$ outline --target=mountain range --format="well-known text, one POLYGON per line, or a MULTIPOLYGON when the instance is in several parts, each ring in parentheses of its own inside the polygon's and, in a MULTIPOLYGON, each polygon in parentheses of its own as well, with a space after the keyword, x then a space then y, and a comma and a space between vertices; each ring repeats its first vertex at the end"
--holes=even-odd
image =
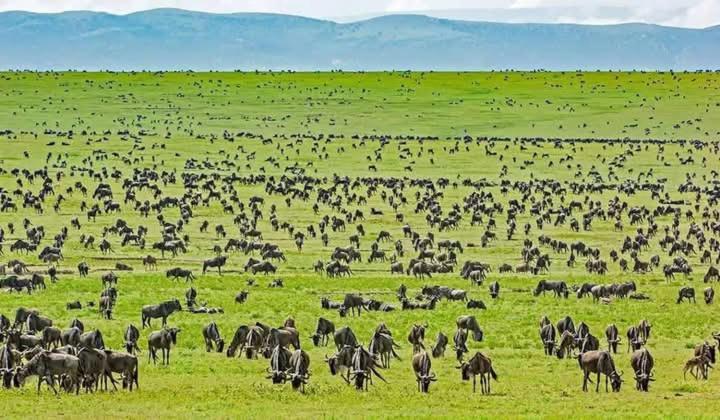
POLYGON ((19 12, 0 12, 0 69, 65 70, 290 70, 307 71, 340 69, 345 70, 436 70, 458 71, 511 69, 582 70, 688 70, 720 68, 720 26, 698 29, 679 28, 645 24, 598 25, 503 23, 455 20, 416 15, 387 15, 359 21, 342 23, 287 15, 250 13, 214 14, 173 9, 157 9, 124 15, 90 12, 69 12, 54 14, 19 12))

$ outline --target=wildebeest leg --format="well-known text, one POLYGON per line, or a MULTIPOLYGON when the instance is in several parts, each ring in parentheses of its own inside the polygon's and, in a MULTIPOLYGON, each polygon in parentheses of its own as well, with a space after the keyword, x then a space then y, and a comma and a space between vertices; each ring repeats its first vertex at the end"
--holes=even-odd
POLYGON ((477 392, 476 391, 476 377, 477 376, 473 375, 473 393, 477 392))

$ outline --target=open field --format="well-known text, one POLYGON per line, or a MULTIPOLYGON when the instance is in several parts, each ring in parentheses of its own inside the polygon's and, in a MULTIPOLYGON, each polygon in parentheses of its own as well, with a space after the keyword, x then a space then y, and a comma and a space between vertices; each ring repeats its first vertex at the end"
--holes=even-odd
MULTIPOLYGON (((56 396, 45 385, 37 396, 34 376, 20 389, 0 390, 0 407, 7 418, 37 413, 78 417, 94 412, 106 417, 265 417, 279 413, 291 417, 377 417, 578 416, 635 415, 668 417, 713 415, 720 406, 720 383, 711 370, 709 381, 683 379, 682 367, 697 345, 717 331, 717 302, 707 306, 702 299, 704 273, 720 259, 717 201, 719 197, 720 74, 595 73, 179 74, 0 73, 0 132, 0 204, 9 198, 19 209, 0 212, 0 227, 5 233, 0 264, 18 258, 46 277, 47 290, 0 293, 0 313, 13 320, 17 306, 36 308, 64 330, 75 317, 103 332, 106 347, 120 351, 128 323, 140 327, 140 307, 177 297, 185 310, 170 316, 168 324, 182 329, 168 367, 148 363, 147 336, 161 325, 140 331, 140 390, 56 396), (311 375, 304 395, 265 379, 268 362, 205 352, 201 328, 214 320, 227 343, 238 326, 261 322, 278 328, 289 315, 295 319, 303 348, 311 357, 311 375), (555 323, 566 315, 586 323, 605 348, 605 327, 615 322, 624 340, 614 361, 626 380, 620 393, 582 393, 582 374, 577 361, 544 356, 537 326, 543 314, 555 323), (359 392, 329 372, 324 359, 335 347, 313 347, 310 337, 320 316, 350 327, 366 347, 378 323, 385 322, 400 345, 399 356, 367 392, 359 392), (382 230, 393 236, 378 246, 390 257, 400 239, 406 254, 397 259, 405 265, 419 254, 403 233, 405 223, 422 237, 429 233, 438 240, 459 240, 464 248, 452 273, 432 273, 432 279, 390 274, 390 262, 368 262, 372 244, 382 230), (215 256, 213 247, 243 237, 234 219, 243 213, 252 221, 250 198, 263 197, 256 228, 265 242, 279 245, 286 258, 274 275, 251 275, 242 269, 252 255, 230 250, 223 275, 202 272, 202 261, 215 256), (491 357, 499 377, 490 395, 472 394, 472 384, 461 380, 451 345, 457 316, 475 314, 484 332, 483 342, 467 341, 471 356, 477 350, 491 357), (592 298, 532 296, 536 283, 540 280, 563 280, 569 285, 633 282, 649 300, 610 299, 609 304, 594 303, 592 298), (432 360, 437 379, 427 395, 419 393, 411 367, 412 345, 405 340, 412 324, 428 323, 425 345, 429 348, 440 330, 451 339, 445 357, 432 360), (655 379, 648 394, 636 391, 624 332, 644 318, 654 327, 647 347, 655 358, 655 379), (435 310, 403 311, 394 292, 405 283, 411 301, 424 285, 444 285, 468 291, 468 297, 484 301, 488 310, 466 309, 464 302, 439 301, 435 310), (176 226, 183 216, 176 205, 142 216, 136 206, 169 198, 184 200, 192 212, 177 237, 185 236, 187 252, 164 258, 151 245, 163 239, 158 214, 176 226), (623 272, 609 254, 642 229, 645 237, 654 222, 658 229, 637 257, 643 262, 658 254, 660 265, 645 274, 623 272), (311 270, 318 259, 327 264, 335 247, 346 247, 359 224, 366 229, 359 242, 362 261, 351 262, 352 277, 329 278, 311 270), (66 302, 97 302, 103 287, 100 278, 119 262, 131 265, 133 272, 118 272, 118 297, 110 320, 104 320, 96 308, 67 311, 66 302), (341 302, 345 293, 358 293, 392 304, 397 310, 343 317, 319 307, 322 296, 341 302), (566 265, 569 254, 538 243, 541 235, 569 244, 581 241, 598 251, 608 267, 607 275, 588 274, 583 255, 572 268, 566 265), (525 239, 551 257, 549 274, 498 273, 500 264, 521 265, 525 239), (167 279, 164 271, 177 266, 193 270, 198 302, 225 309, 223 314, 193 314, 186 310, 185 291, 192 285, 167 279), (100 252, 103 231, 120 219, 134 230, 147 226, 146 247, 121 246, 122 236, 106 233, 113 252, 100 252), (51 284, 38 254, 65 226, 69 230, 57 265, 59 281, 51 284), (108 183, 121 210, 89 220, 80 204, 105 206, 104 200, 91 197, 100 183, 108 183), (670 255, 660 244, 678 209, 678 238, 694 245, 695 253, 670 255), (23 218, 46 231, 36 251, 26 254, 9 251, 18 239, 27 240, 23 218), (322 244, 318 224, 324 215, 344 219, 358 209, 365 215, 338 232, 327 227, 328 245, 322 244), (493 267, 482 286, 473 285, 458 273, 466 261, 480 261, 493 267), (627 204, 620 213, 622 232, 615 227, 616 219, 594 213, 587 231, 581 223, 595 201, 606 215, 615 197, 627 204), (460 210, 456 228, 442 230, 427 223, 429 201, 439 205, 438 219, 447 220, 456 204, 460 210), (661 268, 682 255, 693 272, 666 282, 661 268), (23 206, 24 194, 39 196, 46 175, 55 193, 41 201, 42 214, 23 206), (306 234, 301 252, 288 229, 274 230, 271 223, 273 205, 277 221, 306 234), (675 304, 679 287, 695 286, 698 304, 675 304), (508 215, 513 199, 519 203, 514 236, 507 238, 508 215), (132 188, 135 197, 126 200, 125 179, 147 179, 150 187, 132 188), (500 208, 473 227, 470 220, 483 204, 500 208), (697 235, 689 235, 689 211, 707 240, 701 249, 697 235), (628 213, 631 208, 647 209, 649 215, 633 226, 628 213), (159 258, 157 270, 146 270, 141 261, 147 254, 159 258), (490 299, 487 286, 495 280, 502 286, 499 299, 490 299), (569 212, 570 202, 579 203, 563 223, 554 223, 560 211, 569 212), (246 303, 236 304, 233 298, 241 289, 250 292, 246 303), (82 279, 75 268, 84 260, 91 273, 82 279), (93 248, 81 244, 80 235, 96 237, 93 248), (267 287, 276 277, 284 280, 284 288, 267 287), (191 175, 199 176, 193 188, 182 184, 191 175), (481 247, 486 230, 498 236, 481 247), (217 225, 225 227, 227 238, 215 235, 217 225), (545 213, 549 218, 540 229, 535 221, 545 213), (214 190, 221 199, 201 203, 214 190), (700 262, 704 250, 710 250, 711 261, 700 262), (234 214, 224 211, 221 200, 232 206, 234 214), (61 194, 65 199, 55 211, 52 207, 61 194), (572 219, 579 221, 579 232, 570 229, 572 219), (492 194, 473 202, 474 193, 492 194), (312 237, 306 229, 312 225, 319 235, 312 237), (661 207, 674 211, 652 216, 661 207), (584 140, 627 138, 633 141, 584 140), (337 177, 348 177, 347 189, 337 177), (82 227, 70 227, 75 216, 82 227), (208 220, 208 232, 199 229, 208 220)), ((633 260, 628 252, 620 255, 633 269, 633 260)))

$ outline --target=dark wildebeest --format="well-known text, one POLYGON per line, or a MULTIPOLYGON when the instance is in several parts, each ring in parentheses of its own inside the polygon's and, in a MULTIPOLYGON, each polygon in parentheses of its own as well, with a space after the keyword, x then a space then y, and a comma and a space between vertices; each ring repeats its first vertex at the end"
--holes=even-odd
POLYGON ((654 361, 649 351, 645 348, 643 348, 634 352, 631 357, 631 365, 635 373, 636 387, 638 390, 646 392, 649 390, 649 382, 654 380, 653 377, 653 371, 654 361))
POLYGON ((142 328, 149 327, 152 318, 162 318, 162 326, 167 325, 167 319, 173 312, 182 310, 178 299, 174 299, 155 305, 147 305, 143 306, 141 314, 142 322, 142 328))
POLYGON ((26 325, 27 331, 32 333, 40 331, 47 327, 51 327, 53 325, 53 321, 48 318, 35 313, 29 313, 26 320, 26 325))
POLYGON ((467 302, 466 307, 468 309, 480 309, 484 310, 487 309, 486 305, 481 300, 477 300, 471 299, 467 302))
POLYGON ((368 389, 368 385, 372 383, 372 376, 373 374, 384 382, 386 380, 377 372, 377 362, 374 356, 361 346, 356 347, 352 357, 352 372, 349 379, 354 380, 356 390, 368 389))
POLYGON ((599 392, 601 374, 605 375, 606 393, 608 390, 608 379, 611 383, 613 392, 619 392, 622 381, 621 376, 616 370, 612 357, 609 352, 605 351, 594 350, 583 353, 578 356, 579 367, 583 370, 584 377, 583 380, 583 392, 588 390, 587 384, 590 379, 590 373, 597 373, 596 386, 596 392, 599 392))
POLYGON ((248 296, 248 292, 246 291, 240 291, 235 297, 235 302, 241 304, 245 302, 246 302, 248 296))
POLYGON ((642 347, 643 343, 639 336, 638 326, 631 326, 628 330, 626 334, 628 341, 628 348, 627 352, 630 352, 630 348, 634 351, 638 350, 642 347))
POLYGON ((432 356, 435 358, 444 357, 444 353, 448 343, 448 337, 441 332, 439 332, 437 336, 435 344, 432 348, 432 356))
POLYGON ((462 361, 463 355, 469 351, 467 347, 467 343, 468 331, 462 328, 458 328, 455 333, 453 338, 454 342, 454 349, 456 353, 456 358, 458 361, 462 361))
POLYGON ((705 304, 712 304, 714 300, 714 295, 715 293, 713 287, 709 287, 703 290, 705 304))
POLYGON ((80 338, 82 334, 82 330, 77 327, 71 327, 71 328, 62 332, 61 337, 62 345, 64 346, 69 345, 74 346, 78 346, 80 342, 80 338))
POLYGON ((545 353, 548 357, 554 354, 554 347, 556 343, 556 332, 555 327, 551 324, 546 324, 540 328, 540 337, 543 343, 545 353))
POLYGON ((687 299, 689 303, 691 301, 696 304, 695 295, 695 291, 693 287, 686 286, 681 288, 678 292, 678 297, 676 303, 680 303, 684 300, 682 299, 687 299))
POLYGON ((193 281, 195 278, 191 270, 184 269, 179 267, 175 267, 170 269, 166 271, 166 277, 175 280, 180 278, 184 278, 186 282, 193 281))
POLYGON ((294 349, 299 349, 300 347, 299 335, 296 329, 291 327, 284 327, 279 329, 275 328, 271 328, 265 339, 263 354, 265 358, 270 357, 272 350, 275 346, 279 345, 285 347, 292 345, 294 349))
POLYGON ((220 353, 224 350, 224 341, 221 336, 219 330, 214 320, 211 323, 202 328, 202 332, 206 347, 206 352, 210 352, 213 350, 213 346, 215 347, 217 352, 220 353))
POLYGON ((156 364, 157 358, 157 351, 159 348, 162 352, 162 364, 169 365, 171 347, 177 343, 177 335, 182 329, 173 327, 171 328, 165 328, 162 330, 151 333, 148 339, 149 360, 152 360, 153 364, 156 364))
POLYGON ((560 359, 566 358, 571 358, 573 349, 575 345, 575 338, 573 334, 569 330, 565 330, 561 335, 556 353, 556 356, 560 359))
POLYGON ((457 327, 468 330, 468 331, 472 332, 474 340, 479 342, 483 340, 483 332, 478 323, 475 317, 476 316, 468 315, 457 317, 456 323, 457 327))
POLYGON ((278 384, 286 382, 286 375, 289 368, 289 364, 292 354, 289 350, 282 346, 276 345, 272 350, 269 357, 270 361, 270 367, 268 370, 269 375, 267 377, 268 379, 272 379, 273 384, 278 384))
POLYGON ((46 349, 50 349, 50 346, 57 347, 62 345, 62 332, 58 327, 47 326, 42 331, 42 337, 43 347, 46 349))
POLYGON ((242 325, 237 328, 232 340, 230 344, 227 349, 226 354, 227 357, 234 357, 238 349, 242 353, 246 342, 248 333, 250 329, 247 325, 242 325))
POLYGON ((542 292, 543 296, 547 291, 552 291, 555 297, 562 297, 567 298, 569 295, 568 289, 566 283, 563 281, 552 281, 540 280, 537 285, 533 292, 533 296, 539 296, 542 292))
POLYGON ((217 268, 220 275, 221 275, 221 268, 225 265, 227 260, 227 256, 218 256, 210 259, 204 260, 203 265, 203 274, 205 274, 208 268, 217 268))
POLYGON ((264 329, 258 325, 250 327, 250 328, 246 335, 245 350, 247 359, 257 358, 262 348, 265 336, 264 329))
POLYGON ((140 333, 138 329, 134 325, 130 324, 126 329, 124 335, 124 345, 126 350, 129 354, 133 355, 140 352, 140 349, 138 345, 138 341, 140 337, 140 333))
POLYGON ((364 301, 362 297, 358 295, 354 294, 346 294, 343 303, 342 307, 340 308, 341 312, 347 313, 347 311, 351 311, 352 315, 354 316, 357 309, 357 315, 360 316, 361 311, 364 306, 364 301))
POLYGON ((350 382, 350 375, 353 364, 353 355, 355 346, 346 345, 339 348, 336 354, 331 357, 324 356, 332 376, 339 374, 344 381, 349 384, 350 382), (346 375, 343 377, 343 371, 346 371, 346 375))
POLYGON ((642 341, 643 345, 645 345, 650 336, 651 328, 652 327, 648 321, 644 319, 642 320, 641 320, 638 326, 638 339, 642 341))
POLYGON ((570 316, 567 316, 559 321, 558 320, 557 326, 556 324, 558 334, 561 335, 566 331, 568 331, 574 335, 575 333, 575 327, 574 322, 570 316))
POLYGON ((97 329, 83 334, 81 334, 78 346, 80 348, 89 348, 101 350, 105 348, 103 336, 99 329, 98 331, 97 329))
POLYGON ((613 353, 617 353, 617 347, 621 340, 619 337, 618 327, 614 324, 610 324, 605 331, 608 344, 608 351, 613 353))
POLYGON ((311 337, 312 341, 315 346, 326 346, 329 340, 329 335, 334 334, 335 332, 335 324, 325 318, 319 317, 315 333, 311 337))
POLYGON ((368 349, 373 356, 379 356, 381 364, 383 368, 390 368, 390 359, 393 357, 400 359, 399 355, 395 351, 396 345, 391 335, 377 331, 372 336, 368 349))
POLYGON ((499 297, 500 290, 500 286, 498 282, 494 280, 489 286, 489 292, 492 299, 495 299, 499 297))
POLYGON ((358 343, 355 334, 349 326, 345 326, 337 330, 334 334, 334 342, 338 351, 345 346, 351 346, 352 348, 356 347, 358 343))
POLYGON ((497 381, 498 377, 492 366, 491 359, 480 352, 476 352, 474 356, 466 362, 461 363, 461 365, 457 367, 461 372, 461 380, 468 381, 472 375, 473 383, 473 392, 476 392, 476 376, 480 374, 481 390, 482 394, 490 394, 490 384, 491 378, 497 381))
POLYGON ((431 373, 431 361, 430 357, 426 351, 423 351, 413 356, 412 365, 418 386, 418 391, 425 393, 429 391, 430 382, 436 381, 436 377, 434 373, 431 373))
POLYGON ((414 324, 409 333, 407 339, 409 343, 413 346, 413 354, 417 353, 424 349, 424 345, 423 341, 425 336, 425 329, 427 328, 427 324, 423 325, 414 324))
POLYGON ((106 375, 110 375, 113 373, 117 373, 122 374, 123 388, 128 388, 131 392, 134 386, 139 389, 139 380, 138 376, 139 366, 138 360, 135 355, 109 350, 104 350, 106 356, 107 368, 106 375))
POLYGON ((80 360, 75 356, 59 353, 54 353, 46 351, 42 351, 35 356, 17 372, 20 383, 24 383, 26 377, 33 374, 39 377, 37 389, 39 394, 42 382, 46 382, 57 396, 58 393, 54 385, 54 376, 66 376, 75 390, 77 395, 79 393, 81 372, 80 371, 80 360))
POLYGON ((310 360, 309 355, 303 350, 297 348, 290 357, 288 369, 286 373, 290 380, 293 389, 297 390, 302 387, 302 392, 304 393, 307 382, 310 376, 309 370, 310 360))

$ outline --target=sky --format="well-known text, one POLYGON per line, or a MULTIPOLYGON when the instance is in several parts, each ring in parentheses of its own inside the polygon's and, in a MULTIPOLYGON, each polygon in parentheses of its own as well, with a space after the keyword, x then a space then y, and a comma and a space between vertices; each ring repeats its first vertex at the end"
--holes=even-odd
POLYGON ((217 13, 246 12, 266 12, 290 14, 341 21, 351 21, 391 13, 422 13, 444 18, 512 22, 606 24, 640 22, 683 27, 701 28, 720 24, 720 0, 480 0, 163 0, 0 0, 0 11, 17 10, 40 12, 58 12, 74 10, 102 11, 117 14, 124 14, 149 9, 169 7, 217 13))

